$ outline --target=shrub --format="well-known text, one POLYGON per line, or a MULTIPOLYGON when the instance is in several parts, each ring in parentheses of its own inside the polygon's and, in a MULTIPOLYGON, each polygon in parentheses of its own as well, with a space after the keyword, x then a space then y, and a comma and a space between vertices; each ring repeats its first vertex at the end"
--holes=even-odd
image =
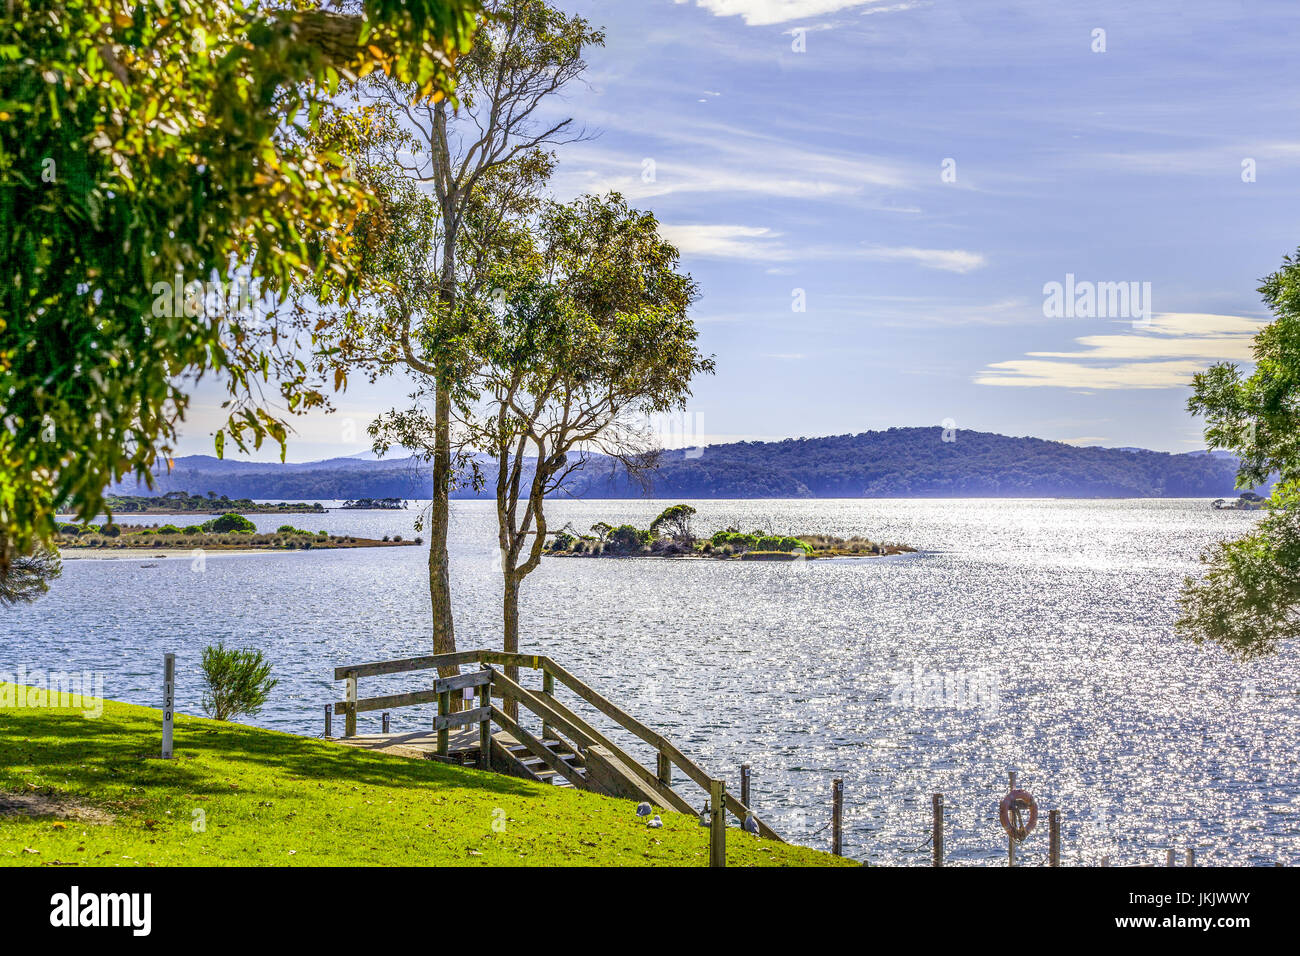
POLYGON ((693 544, 695 537, 690 523, 697 510, 687 504, 677 504, 666 509, 650 524, 650 532, 656 536, 663 535, 679 543, 693 544))
POLYGON ((554 551, 571 551, 578 539, 572 534, 565 531, 561 531, 556 533, 552 541, 551 548, 554 551))
POLYGON ((732 553, 755 549, 759 545, 760 535, 742 533, 729 530, 725 530, 715 533, 710 540, 715 549, 725 545, 731 548, 732 553))
POLYGON ((179 535, 182 533, 181 529, 172 524, 168 524, 158 528, 158 534, 163 535, 179 535))
POLYGON ((215 719, 224 721, 239 715, 257 715, 279 681, 271 678, 271 665, 265 662, 261 651, 247 650, 227 650, 220 644, 205 648, 202 657, 203 678, 207 689, 202 696, 202 705, 206 713, 215 719))
POLYGON ((404 538, 400 535, 393 535, 393 542, 402 542, 404 538))
POLYGON ((206 532, 226 533, 240 531, 254 532, 256 528, 253 522, 243 516, 236 513, 228 513, 204 523, 201 528, 206 532))
POLYGON ((183 530, 185 534, 196 535, 204 533, 203 527, 199 525, 186 525, 183 530))
POLYGON ((607 540, 608 547, 616 552, 629 553, 638 553, 648 546, 654 537, 650 531, 638 529, 631 525, 625 524, 616 528, 609 533, 607 540))
MULTIPOLYGON (((414 540, 415 545, 423 545, 423 538, 418 536, 414 540)), ((355 539, 349 538, 348 541, 352 541, 355 539)))
POLYGON ((63 524, 59 526, 59 533, 68 536, 79 536, 81 532, 81 527, 76 524, 63 524))
POLYGON ((108 537, 115 538, 121 535, 121 528, 117 524, 109 522, 102 526, 101 531, 102 534, 108 537))

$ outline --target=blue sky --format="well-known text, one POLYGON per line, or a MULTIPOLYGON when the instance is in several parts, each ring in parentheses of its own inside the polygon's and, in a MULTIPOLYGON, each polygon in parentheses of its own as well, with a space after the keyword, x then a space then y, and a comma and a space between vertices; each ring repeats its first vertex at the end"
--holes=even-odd
MULTIPOLYGON (((561 0, 558 5, 607 28, 607 45, 590 53, 587 83, 558 104, 595 135, 561 149, 555 189, 560 198, 614 188, 656 214, 704 292, 695 310, 704 350, 717 355, 718 373, 697 383, 688 426, 712 441, 813 436, 953 421, 958 427, 1092 444, 1187 451, 1201 446, 1199 427, 1183 410, 1192 371, 1219 360, 1248 361, 1251 334, 1267 317, 1255 288, 1300 242, 1300 66, 1294 52, 1300 9, 1288 0, 1066 3, 1022 0, 561 0), (1149 290, 1150 316, 1045 316, 1043 287, 1070 275, 1078 282, 1136 283, 1149 290)), ((334 415, 297 419, 289 460, 307 460, 365 450, 365 427, 376 412, 402 402, 407 385, 396 380, 348 389, 334 415)), ((201 388, 179 452, 210 453, 217 392, 201 388)))

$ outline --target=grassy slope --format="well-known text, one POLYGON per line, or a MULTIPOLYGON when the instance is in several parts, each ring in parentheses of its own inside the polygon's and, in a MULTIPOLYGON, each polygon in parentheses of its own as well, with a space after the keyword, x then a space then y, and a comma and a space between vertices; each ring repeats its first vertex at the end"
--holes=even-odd
MULTIPOLYGON (((0 864, 169 865, 707 865, 707 830, 691 817, 666 812, 662 829, 648 830, 629 802, 449 765, 364 752, 319 740, 177 715, 175 761, 145 759, 159 750, 161 719, 158 710, 105 701, 103 716, 90 720, 78 710, 46 708, 0 708, 0 791, 50 793, 115 813, 113 824, 0 816, 0 864), (196 810, 206 818, 206 830, 195 833, 196 810)), ((728 831, 729 865, 823 865, 843 862, 828 854, 753 838, 733 828, 728 831)))

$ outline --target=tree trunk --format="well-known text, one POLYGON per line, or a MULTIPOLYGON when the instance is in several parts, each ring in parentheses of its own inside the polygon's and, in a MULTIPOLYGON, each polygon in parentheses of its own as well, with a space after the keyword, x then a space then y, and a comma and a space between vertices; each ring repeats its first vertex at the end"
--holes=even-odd
MULTIPOLYGON (((433 483, 430 525, 429 578, 433 628, 433 646, 435 654, 454 653, 456 649, 449 574, 449 558, 447 544, 449 525, 449 498, 451 483, 450 422, 450 390, 443 384, 444 376, 439 374, 435 396, 435 445, 433 461, 433 483)), ((440 676, 446 677, 459 673, 458 666, 439 667, 440 676)))
MULTIPOLYGON (((503 650, 507 653, 519 653, 519 612, 518 608, 520 585, 520 579, 512 568, 506 568, 503 575, 504 587, 504 627, 503 650)), ((515 700, 507 698, 503 701, 505 712, 513 719, 518 720, 518 706, 515 700)), ((505 667, 505 674, 512 681, 519 683, 519 667, 508 663, 505 667)))

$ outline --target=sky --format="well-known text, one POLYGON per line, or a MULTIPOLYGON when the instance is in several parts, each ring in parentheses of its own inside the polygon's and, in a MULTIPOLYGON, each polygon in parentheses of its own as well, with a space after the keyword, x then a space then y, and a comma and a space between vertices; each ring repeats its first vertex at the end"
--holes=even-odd
MULTIPOLYGON (((1185 410, 1192 373, 1218 361, 1250 361, 1252 334, 1269 319, 1256 288, 1300 242, 1300 61, 1294 54, 1300 8, 1293 0, 1096 0, 558 0, 556 5, 606 28, 606 44, 589 52, 587 76, 549 108, 575 118, 590 135, 558 150, 557 198, 615 189, 656 216, 703 293, 693 310, 703 350, 717 358, 717 374, 697 380, 686 414, 663 428, 667 445, 833 435, 902 426, 938 425, 1096 445, 1187 451, 1203 447, 1199 425, 1185 410)), ((299 462, 366 451, 366 425, 380 411, 404 405, 409 383, 397 378, 366 385, 358 376, 328 414, 295 419, 287 458, 299 462)), ((197 391, 178 454, 210 454, 221 392, 208 382, 197 391)))

